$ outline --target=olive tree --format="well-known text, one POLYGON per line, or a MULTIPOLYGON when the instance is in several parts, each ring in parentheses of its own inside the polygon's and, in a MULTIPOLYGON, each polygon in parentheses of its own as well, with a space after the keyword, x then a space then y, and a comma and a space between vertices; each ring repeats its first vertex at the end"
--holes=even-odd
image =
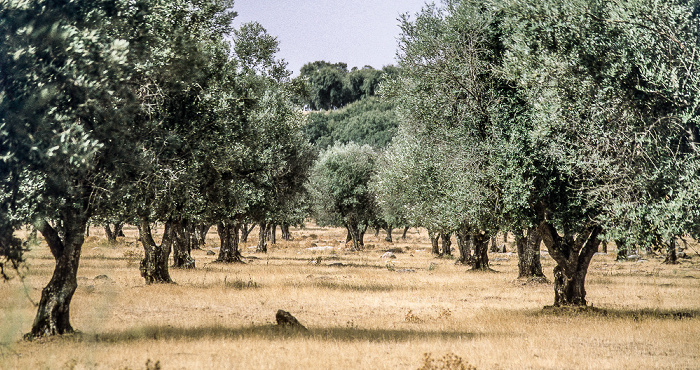
POLYGON ((360 250, 363 244, 363 235, 370 223, 375 218, 376 210, 375 194, 370 190, 370 181, 376 170, 376 162, 377 154, 369 145, 347 144, 337 144, 321 153, 311 169, 309 180, 306 187, 312 203, 313 214, 319 224, 324 225, 342 226, 347 229, 353 243, 353 250, 360 250))

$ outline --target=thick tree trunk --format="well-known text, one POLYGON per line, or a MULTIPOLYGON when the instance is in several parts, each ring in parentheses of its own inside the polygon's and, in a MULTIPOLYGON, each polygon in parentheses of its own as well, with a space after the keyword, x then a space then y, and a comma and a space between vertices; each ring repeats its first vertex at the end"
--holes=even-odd
POLYGON ((442 233, 441 232, 440 237, 442 240, 442 254, 444 255, 451 256, 452 254, 452 249, 451 247, 452 243, 451 238, 451 233, 442 233))
POLYGON ((259 227, 259 237, 256 251, 262 253, 267 253, 267 243, 268 225, 266 222, 262 222, 258 225, 259 227))
POLYGON ((218 262, 233 263, 242 263, 242 256, 239 250, 239 231, 241 227, 241 223, 228 221, 226 222, 221 222, 217 224, 217 229, 220 239, 220 251, 217 260, 218 262))
POLYGON ((173 268, 191 269, 195 269, 195 261, 191 254, 191 244, 192 240, 189 233, 186 231, 188 226, 186 221, 179 220, 174 222, 172 226, 173 238, 173 268))
POLYGON ((430 230, 428 230, 428 235, 430 239, 432 248, 432 253, 435 255, 440 256, 441 252, 439 246, 439 234, 434 233, 430 230))
POLYGON ((362 250, 364 233, 366 229, 366 227, 362 231, 360 226, 356 223, 351 221, 346 224, 346 228, 351 239, 353 247, 352 248, 353 251, 358 251, 362 250))
POLYGON ((393 228, 391 225, 387 225, 386 232, 387 230, 387 235, 385 239, 386 242, 393 243, 393 239, 392 234, 393 228))
POLYGON ((664 261, 664 264, 678 264, 676 248, 676 242, 675 238, 672 238, 667 246, 666 257, 664 261))
POLYGON ((623 261, 627 259, 628 254, 628 250, 626 242, 623 240, 616 240, 615 243, 617 247, 617 251, 616 258, 617 261, 623 261))
POLYGON ((402 240, 405 240, 406 239, 407 233, 409 229, 409 227, 404 227, 404 229, 402 235, 402 240))
POLYGON ((140 267, 141 276, 145 279, 146 284, 161 283, 171 283, 173 282, 169 274, 168 267, 168 263, 172 242, 172 221, 165 222, 164 233, 160 246, 156 244, 153 238, 149 222, 146 217, 141 216, 138 227, 139 233, 139 238, 142 243, 144 250, 144 258, 141 262, 140 267))
POLYGON ((471 265, 473 262, 472 251, 472 246, 471 235, 465 230, 461 230, 456 233, 457 242, 460 253, 459 260, 458 258, 457 263, 465 265, 471 265))
POLYGON ((70 303, 77 287, 77 273, 81 253, 81 249, 85 239, 85 228, 89 218, 85 211, 79 210, 62 211, 63 238, 46 220, 42 221, 38 228, 46 240, 55 259, 55 268, 51 279, 43 290, 31 332, 26 337, 30 338, 53 335, 68 334, 74 331, 70 322, 70 303))
POLYGON ((478 234, 474 234, 471 239, 473 243, 474 249, 474 256, 472 270, 490 270, 489 264, 488 253, 488 248, 490 237, 487 235, 478 234))
POLYGON ((550 254, 557 264, 554 270, 554 289, 555 293, 554 306, 586 306, 585 279, 589 265, 593 257, 598 250, 600 242, 598 237, 602 231, 601 227, 592 227, 586 230, 575 238, 572 234, 560 237, 552 225, 545 221, 540 224, 538 230, 550 254))
POLYGON ((524 237, 516 234, 516 243, 519 262, 518 261, 519 274, 518 279, 538 280, 542 280, 546 281, 546 277, 542 271, 540 255, 540 245, 542 239, 536 227, 530 227, 524 237))
POLYGON ((291 241, 292 239, 290 232, 290 225, 285 223, 283 223, 280 227, 281 231, 281 235, 282 239, 287 241, 291 241))

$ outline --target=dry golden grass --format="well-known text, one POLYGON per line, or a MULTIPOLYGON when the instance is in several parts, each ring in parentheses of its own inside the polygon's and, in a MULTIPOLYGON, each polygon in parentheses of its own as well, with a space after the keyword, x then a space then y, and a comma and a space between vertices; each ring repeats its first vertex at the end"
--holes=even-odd
MULTIPOLYGON (((493 273, 473 273, 449 260, 432 258, 425 233, 410 232, 408 240, 389 244, 371 235, 366 236, 367 250, 357 254, 345 250, 342 230, 310 227, 293 231, 294 241, 272 245, 268 255, 253 253, 255 236, 242 249, 248 264, 221 265, 203 251, 194 251, 197 270, 171 270, 176 285, 145 286, 138 272, 138 258, 142 252, 132 227, 116 246, 105 243, 99 235, 90 237, 83 249, 78 288, 71 308, 73 325, 81 334, 24 342, 21 335, 30 329, 35 310, 27 296, 36 302, 52 273, 53 260, 45 246, 36 247, 30 254, 28 275, 24 286, 18 279, 0 285, 0 369, 182 369, 205 368, 261 369, 416 369, 474 367, 479 369, 646 368, 700 369, 700 259, 696 256, 675 266, 662 265, 657 257, 641 262, 615 263, 613 254, 595 256, 587 279, 588 300, 603 311, 569 312, 542 310, 554 300, 550 284, 527 284, 517 281, 517 257, 512 254, 491 254, 493 273), (280 330, 273 325, 277 309, 288 310, 310 329, 308 333, 280 330), (389 248, 402 248, 396 259, 379 258, 389 248), (334 248, 315 252, 306 248, 329 246, 334 248)), ((216 249, 218 239, 212 230, 205 249, 216 249)), ((544 255, 543 266, 550 278, 554 262, 544 255)))

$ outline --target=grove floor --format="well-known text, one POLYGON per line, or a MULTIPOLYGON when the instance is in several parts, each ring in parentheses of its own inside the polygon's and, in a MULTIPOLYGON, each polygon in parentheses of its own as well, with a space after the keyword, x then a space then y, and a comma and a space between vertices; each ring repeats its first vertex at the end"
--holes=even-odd
MULTIPOLYGON (((170 270, 176 285, 145 285, 137 268, 142 251, 134 227, 126 227, 126 237, 111 245, 95 227, 84 246, 79 274, 79 286, 71 305, 72 323, 79 334, 26 342, 21 336, 30 330, 41 290, 51 277, 54 261, 44 243, 34 247, 29 255, 26 279, 0 283, 0 369, 419 369, 457 368, 470 365, 480 369, 700 369, 700 257, 689 248, 690 259, 682 259, 678 265, 663 265, 661 257, 645 256, 637 262, 615 262, 613 253, 595 255, 587 280, 587 299, 597 310, 569 311, 542 309, 553 302, 552 284, 517 281, 517 256, 513 253, 490 253, 492 272, 472 272, 448 258, 435 258, 431 253, 426 231, 411 229, 406 240, 383 241, 384 236, 366 235, 366 250, 352 253, 345 247, 343 229, 321 228, 311 224, 302 229, 292 229, 293 241, 278 241, 267 254, 254 253, 255 235, 241 247, 247 264, 215 264, 218 241, 215 228, 210 231, 205 249, 192 251, 198 267, 194 270, 170 270), (288 311, 310 330, 306 333, 276 329, 274 322, 278 308, 288 311), (397 258, 381 258, 391 248, 397 258)), ((543 251, 542 265, 550 281, 554 261, 543 251)), ((513 251, 512 235, 508 250, 513 251)))

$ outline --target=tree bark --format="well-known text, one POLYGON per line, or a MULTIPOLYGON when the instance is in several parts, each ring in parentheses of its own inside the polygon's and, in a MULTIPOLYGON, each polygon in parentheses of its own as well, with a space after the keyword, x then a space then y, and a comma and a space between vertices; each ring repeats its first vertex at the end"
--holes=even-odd
POLYGON ((561 238, 552 224, 543 221, 538 228, 541 237, 550 254, 557 264, 554 269, 554 289, 555 293, 554 306, 586 306, 585 277, 592 258, 598 250, 600 242, 598 238, 603 229, 598 226, 590 227, 576 237, 572 235, 565 235, 561 238))
POLYGON ((268 229, 267 228, 268 224, 266 222, 262 222, 258 224, 259 228, 259 237, 256 251, 259 252, 263 253, 267 253, 267 240, 266 238, 268 233, 268 229))
POLYGON ((675 238, 672 238, 668 244, 667 246, 667 250, 666 257, 664 261, 664 264, 678 264, 676 249, 676 242, 675 238))
POLYGON ((291 241, 292 239, 290 232, 290 225, 285 223, 283 223, 280 227, 281 231, 281 235, 282 239, 287 241, 291 241))
POLYGON ((116 236, 112 231, 109 223, 104 224, 104 228, 105 234, 109 243, 113 243, 116 242, 116 236))
POLYGON ((442 240, 442 254, 445 255, 450 256, 452 255, 451 248, 452 243, 451 238, 451 233, 440 233, 440 237, 442 240))
POLYGON ((140 264, 140 269, 141 275, 145 280, 146 284, 161 283, 173 283, 168 271, 168 263, 172 242, 172 222, 168 220, 165 224, 163 237, 160 246, 156 244, 153 238, 149 222, 146 216, 141 216, 138 227, 139 233, 139 238, 142 243, 144 250, 144 258, 140 264))
POLYGON ((366 229, 361 231, 361 227, 355 222, 351 220, 346 223, 346 229, 347 229, 353 245, 352 250, 354 251, 358 251, 362 250, 364 233, 366 229))
POLYGON ((518 279, 539 280, 547 280, 542 270, 540 255, 540 246, 542 239, 537 227, 530 227, 527 231, 526 236, 518 235, 516 233, 516 243, 519 262, 518 261, 519 274, 518 279))
POLYGON ((387 225, 386 229, 387 233, 387 235, 385 239, 386 242, 393 243, 392 231, 393 227, 391 225, 387 225))
POLYGON ((473 243, 474 249, 474 256, 472 270, 483 270, 481 271, 491 270, 489 266, 488 252, 488 248, 490 237, 487 235, 477 234, 473 234, 471 239, 473 243))
POLYGON ((233 263, 242 263, 242 256, 239 250, 239 232, 241 225, 239 222, 231 221, 219 222, 217 225, 217 229, 220 239, 220 251, 217 260, 218 262, 233 263))
POLYGON ((407 233, 409 229, 409 227, 404 227, 404 229, 402 235, 402 240, 405 240, 406 239, 407 233))
POLYGON ((432 248, 432 253, 435 255, 440 256, 441 252, 439 246, 439 234, 434 233, 430 230, 428 230, 428 235, 430 239, 432 248))
POLYGON ((82 248, 85 238, 85 228, 89 218, 86 210, 64 210, 62 213, 63 237, 46 220, 42 220, 38 228, 46 240, 55 259, 55 268, 51 279, 43 290, 31 332, 26 336, 29 338, 54 335, 68 334, 75 332, 70 322, 70 303, 77 287, 77 273, 82 248))
POLYGON ((457 242, 460 253, 460 257, 457 261, 457 263, 465 265, 471 265, 473 262, 472 251, 472 244, 471 237, 467 230, 461 230, 456 233, 457 242))
POLYGON ((241 237, 240 241, 245 244, 248 240, 249 235, 255 227, 256 226, 255 224, 251 224, 249 228, 247 224, 243 223, 241 229, 241 237))
POLYGON ((270 242, 272 245, 276 245, 276 233, 277 225, 275 224, 271 224, 269 227, 269 238, 270 242))
POLYGON ((187 229, 188 226, 187 221, 179 220, 174 221, 172 226, 173 244, 173 268, 191 269, 195 269, 195 261, 191 254, 191 244, 192 240, 187 229))

